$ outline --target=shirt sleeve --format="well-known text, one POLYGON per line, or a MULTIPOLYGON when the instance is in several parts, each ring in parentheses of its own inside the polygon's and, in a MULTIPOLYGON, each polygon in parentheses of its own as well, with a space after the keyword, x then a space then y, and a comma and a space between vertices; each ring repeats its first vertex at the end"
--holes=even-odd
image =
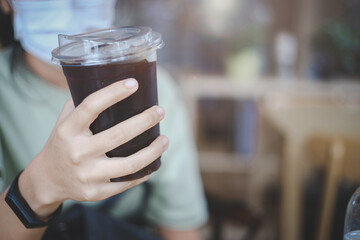
POLYGON ((158 74, 159 104, 165 109, 166 113, 165 119, 160 124, 161 133, 169 137, 170 143, 168 150, 161 157, 162 165, 158 171, 151 176, 150 181, 152 186, 152 190, 149 201, 149 206, 145 214, 149 221, 159 226, 175 230, 188 230, 197 228, 203 225, 207 220, 208 216, 205 198, 197 160, 197 154, 189 121, 186 113, 185 108, 175 84, 165 72, 160 71, 158 74))

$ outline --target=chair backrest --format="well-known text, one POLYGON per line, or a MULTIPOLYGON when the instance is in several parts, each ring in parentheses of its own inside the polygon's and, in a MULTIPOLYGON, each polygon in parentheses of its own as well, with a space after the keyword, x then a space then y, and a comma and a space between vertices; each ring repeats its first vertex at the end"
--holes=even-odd
POLYGON ((309 142, 309 147, 310 153, 314 156, 315 164, 318 168, 322 166, 326 168, 325 190, 323 196, 321 215, 319 229, 317 237, 318 240, 327 240, 329 239, 333 213, 338 190, 338 182, 342 179, 352 182, 360 183, 360 139, 351 138, 344 136, 332 136, 318 135, 311 138, 309 142))
POLYGON ((308 142, 308 149, 313 161, 312 165, 319 168, 329 167, 329 161, 333 153, 331 149, 335 141, 340 141, 343 145, 345 151, 344 153, 343 160, 340 173, 342 179, 347 181, 356 183, 360 183, 360 139, 353 137, 334 135, 330 136, 322 135, 316 135, 312 136, 308 142))

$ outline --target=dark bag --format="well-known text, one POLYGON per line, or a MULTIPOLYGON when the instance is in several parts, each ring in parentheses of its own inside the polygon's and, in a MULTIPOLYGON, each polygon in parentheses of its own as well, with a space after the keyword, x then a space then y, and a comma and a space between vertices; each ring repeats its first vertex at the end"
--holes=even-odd
POLYGON ((108 211, 115 202, 118 201, 121 195, 112 197, 108 199, 98 208, 87 207, 80 204, 76 204, 62 214, 56 222, 50 225, 43 236, 43 240, 116 240, 120 239, 131 240, 159 240, 161 239, 144 230, 142 223, 143 221, 139 216, 139 212, 142 212, 146 206, 149 192, 149 185, 144 184, 145 192, 142 207, 138 212, 138 213, 133 216, 132 221, 128 221, 114 218, 107 214, 108 211))

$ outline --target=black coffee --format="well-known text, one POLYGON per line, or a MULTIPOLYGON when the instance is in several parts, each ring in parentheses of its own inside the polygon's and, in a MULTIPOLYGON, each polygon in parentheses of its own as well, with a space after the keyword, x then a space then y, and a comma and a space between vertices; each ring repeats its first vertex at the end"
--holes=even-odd
MULTIPOLYGON (((75 106, 79 105, 87 96, 94 92, 115 82, 129 78, 134 78, 138 81, 139 87, 137 91, 129 97, 110 107, 101 113, 95 121, 90 126, 91 131, 95 134, 105 130, 153 106, 158 104, 156 70, 156 62, 150 62, 144 60, 136 63, 122 63, 118 62, 100 65, 91 65, 87 66, 79 65, 62 65, 63 70, 67 80, 75 106)), ((159 136, 159 124, 126 143, 105 154, 109 157, 125 157, 135 153, 148 145, 159 136)), ((111 179, 112 182, 134 180, 145 176, 159 169, 161 164, 160 157, 147 166, 134 174, 111 179)))

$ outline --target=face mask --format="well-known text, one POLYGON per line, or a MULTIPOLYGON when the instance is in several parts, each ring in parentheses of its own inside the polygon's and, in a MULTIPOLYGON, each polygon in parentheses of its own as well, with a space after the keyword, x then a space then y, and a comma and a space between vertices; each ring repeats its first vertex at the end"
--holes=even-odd
POLYGON ((15 38, 19 40, 24 50, 44 61, 51 64, 51 51, 58 46, 58 34, 77 34, 103 28, 108 28, 113 25, 114 17, 115 0, 11 0, 11 4, 14 10, 14 26, 15 38))

